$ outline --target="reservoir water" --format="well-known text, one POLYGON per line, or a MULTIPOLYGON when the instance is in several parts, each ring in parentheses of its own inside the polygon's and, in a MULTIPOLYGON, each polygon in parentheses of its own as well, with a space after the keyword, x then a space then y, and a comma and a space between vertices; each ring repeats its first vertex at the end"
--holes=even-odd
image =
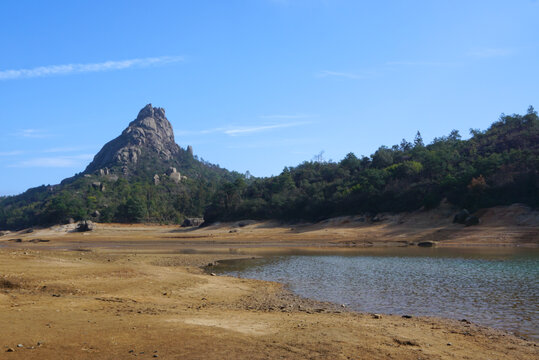
POLYGON ((216 268, 218 272, 239 277, 276 281, 286 284, 291 291, 304 297, 343 304, 352 309, 363 312, 433 316, 469 320, 482 325, 498 328, 539 342, 539 249, 495 249, 395 248, 390 249, 367 249, 344 255, 328 253, 321 255, 278 255, 258 259, 226 262, 216 268))

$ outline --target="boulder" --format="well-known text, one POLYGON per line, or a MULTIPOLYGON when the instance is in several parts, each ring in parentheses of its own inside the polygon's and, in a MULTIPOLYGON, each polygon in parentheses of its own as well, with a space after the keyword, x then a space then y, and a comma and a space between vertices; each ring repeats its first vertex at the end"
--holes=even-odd
POLYGON ((91 184, 94 189, 101 191, 105 191, 105 185, 103 183, 99 182, 94 182, 91 184))
POLYGON ((257 222, 254 220, 243 220, 236 223, 237 228, 238 227, 243 227, 255 224, 257 222))
POLYGON ((160 178, 158 174, 155 174, 153 178, 154 185, 158 185, 160 182, 160 178))
POLYGON ((436 242, 432 241, 422 241, 418 243, 417 246, 422 247, 431 247, 436 246, 436 242))
POLYGON ((454 216, 453 223, 465 224, 466 220, 470 215, 469 211, 465 209, 462 210, 454 216))
POLYGON ((83 220, 78 223, 76 230, 79 232, 84 232, 91 231, 95 229, 95 225, 92 221, 88 220, 83 220))
POLYGON ((110 171, 109 169, 105 167, 106 168, 99 169, 98 171, 100 176, 103 176, 110 175, 110 171))
POLYGON ((176 172, 172 172, 169 176, 170 179, 177 183, 179 183, 182 179, 182 177, 180 173, 175 171, 176 172))
POLYGON ((203 218, 186 218, 182 224, 182 227, 197 227, 203 224, 204 220, 203 218))
POLYGON ((466 225, 464 226, 469 226, 478 225, 479 223, 480 222, 478 217, 471 215, 473 216, 468 216, 465 220, 464 224, 466 225))

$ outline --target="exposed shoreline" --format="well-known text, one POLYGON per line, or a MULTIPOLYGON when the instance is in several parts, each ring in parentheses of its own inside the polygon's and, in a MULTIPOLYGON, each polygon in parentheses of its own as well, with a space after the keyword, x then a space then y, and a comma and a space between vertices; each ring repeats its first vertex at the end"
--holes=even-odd
MULTIPOLYGON (((277 252, 377 251, 377 246, 363 246, 357 239, 374 234, 379 249, 404 243, 394 241, 395 230, 408 237, 410 244, 441 228, 418 228, 408 230, 391 223, 351 226, 349 220, 341 218, 326 224, 286 225, 264 222, 220 224, 200 229, 180 229, 175 226, 97 224, 96 230, 85 233, 70 232, 69 226, 61 226, 29 232, 9 233, 0 237, 0 323, 11 324, 0 328, 0 357, 25 359, 118 358, 138 357, 150 358, 155 354, 161 358, 218 359, 225 358, 258 359, 279 358, 298 359, 305 358, 338 359, 356 358, 377 359, 395 358, 402 359, 485 359, 492 358, 525 359, 539 358, 539 344, 500 331, 464 321, 426 317, 403 318, 399 315, 376 315, 352 312, 333 304, 302 298, 287 291, 282 284, 206 274, 202 267, 223 259, 235 259, 266 255, 277 252)), ((455 228, 439 246, 469 247, 481 234, 498 242, 479 241, 480 251, 495 251, 500 246, 536 246, 537 242, 528 240, 538 229, 533 226, 493 226, 482 224, 475 228, 455 228)))
POLYGON ((422 243, 430 243, 435 246, 448 247, 494 247, 498 246, 539 247, 539 212, 519 204, 508 206, 501 206, 482 210, 477 213, 480 217, 480 224, 475 226, 466 226, 451 222, 455 209, 447 205, 432 210, 398 214, 380 214, 370 219, 363 216, 346 216, 328 219, 317 223, 298 223, 290 224, 274 221, 260 221, 248 220, 226 223, 219 223, 200 228, 181 228, 175 225, 129 224, 95 224, 95 231, 79 233, 75 231, 76 224, 51 226, 50 228, 0 232, 0 246, 23 246, 25 242, 33 246, 57 248, 69 248, 83 242, 89 246, 117 248, 138 246, 142 248, 146 246, 163 250, 182 251, 210 249, 212 253, 238 248, 246 249, 265 248, 307 248, 314 249, 318 247, 345 248, 383 247, 390 246, 415 246, 422 243), (92 242, 85 241, 90 233, 92 242))

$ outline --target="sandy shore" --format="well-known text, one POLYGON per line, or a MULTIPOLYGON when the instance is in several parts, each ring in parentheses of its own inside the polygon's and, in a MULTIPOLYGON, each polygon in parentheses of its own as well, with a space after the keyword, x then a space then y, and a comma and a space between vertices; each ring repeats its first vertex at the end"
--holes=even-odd
POLYGON ((358 246, 403 245, 426 239, 427 233, 447 235, 440 246, 478 244, 537 246, 537 226, 491 226, 487 223, 474 228, 465 228, 450 224, 432 228, 410 227, 404 222, 401 227, 389 220, 366 225, 349 218, 339 218, 320 224, 285 226, 272 223, 243 223, 223 224, 195 230, 168 226, 98 224, 97 229, 87 233, 73 233, 68 225, 26 232, 8 233, 0 238, 0 359, 122 359, 131 358, 198 359, 539 359, 538 344, 505 333, 466 322, 422 317, 405 318, 398 316, 351 313, 335 304, 321 303, 297 297, 289 293, 279 284, 206 274, 201 267, 219 260, 287 250, 315 251, 329 248, 343 252, 358 246), (404 235, 402 240, 395 240, 395 234, 404 235))

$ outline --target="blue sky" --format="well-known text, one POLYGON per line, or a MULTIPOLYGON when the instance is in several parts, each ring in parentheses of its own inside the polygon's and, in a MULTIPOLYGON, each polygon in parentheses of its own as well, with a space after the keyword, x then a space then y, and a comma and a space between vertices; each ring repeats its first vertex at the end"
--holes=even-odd
POLYGON ((426 143, 457 128, 465 138, 470 128, 485 129, 503 113, 524 113, 529 105, 539 106, 539 32, 537 25, 539 2, 531 0, 494 1, 361 1, 357 0, 129 1, 19 1, 1 1, 0 44, 0 195, 15 194, 42 184, 54 184, 84 169, 101 146, 118 135, 147 103, 165 108, 179 146, 192 145, 196 155, 229 169, 264 177, 279 173, 286 166, 294 166, 323 151, 326 159, 339 160, 349 152, 370 156, 379 146, 398 144, 403 137, 411 141, 419 129, 426 143))

